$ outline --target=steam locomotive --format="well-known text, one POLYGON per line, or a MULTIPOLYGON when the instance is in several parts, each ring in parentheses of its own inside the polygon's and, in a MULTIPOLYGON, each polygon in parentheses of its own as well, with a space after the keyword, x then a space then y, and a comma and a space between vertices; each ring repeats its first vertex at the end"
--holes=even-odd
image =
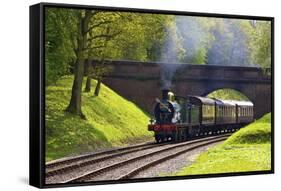
POLYGON ((154 132, 155 139, 157 143, 169 141, 183 141, 195 137, 212 135, 235 131, 240 128, 253 121, 254 119, 253 103, 249 101, 223 100, 212 98, 188 95, 187 97, 176 96, 170 91, 165 89, 166 90, 162 90, 162 100, 157 98, 154 108, 154 115, 155 119, 151 119, 147 129, 154 132))

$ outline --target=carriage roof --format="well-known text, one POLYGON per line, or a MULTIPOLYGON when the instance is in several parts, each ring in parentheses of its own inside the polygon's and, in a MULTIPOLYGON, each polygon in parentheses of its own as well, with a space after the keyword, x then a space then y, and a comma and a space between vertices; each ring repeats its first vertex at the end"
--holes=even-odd
POLYGON ((217 105, 228 106, 235 106, 236 104, 231 100, 227 100, 215 99, 217 105))
POLYGON ((202 104, 213 105, 215 104, 215 100, 211 98, 198 96, 189 96, 189 100, 193 103, 199 104, 198 103, 202 104))
POLYGON ((189 96, 189 100, 193 103, 198 104, 215 105, 214 104, 218 105, 231 106, 237 106, 235 105, 242 106, 253 106, 253 103, 250 101, 244 101, 228 100, 224 100, 213 98, 204 97, 198 96, 189 96))
POLYGON ((250 101, 245 101, 229 100, 222 100, 216 99, 216 103, 219 105, 229 105, 236 106, 234 105, 243 106, 253 106, 253 103, 250 101))
POLYGON ((250 101, 234 101, 233 99, 234 104, 235 103, 239 106, 254 106, 254 104, 250 101))

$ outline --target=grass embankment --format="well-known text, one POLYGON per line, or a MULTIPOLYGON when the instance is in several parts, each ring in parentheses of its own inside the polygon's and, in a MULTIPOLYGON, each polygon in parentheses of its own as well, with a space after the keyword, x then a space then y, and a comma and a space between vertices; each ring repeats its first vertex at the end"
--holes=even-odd
MULTIPOLYGON (((152 138, 152 134, 147 131, 147 124, 150 118, 144 112, 133 103, 123 98, 109 88, 104 85, 101 86, 101 90, 98 97, 94 96, 93 92, 87 93, 83 92, 82 99, 82 110, 88 120, 83 120, 81 118, 65 112, 64 111, 68 104, 70 99, 73 76, 65 76, 54 85, 46 87, 46 160, 48 161, 70 155, 74 155, 91 151, 101 148, 125 145, 136 141, 137 140, 147 140, 152 138)), ((93 79, 92 84, 92 91, 95 88, 96 83, 93 79)))
POLYGON ((240 172, 250 171, 271 170, 271 114, 269 113, 264 116, 260 119, 239 130, 229 138, 222 144, 214 147, 199 156, 194 163, 190 166, 186 167, 179 171, 176 175, 208 174, 217 173, 240 172))

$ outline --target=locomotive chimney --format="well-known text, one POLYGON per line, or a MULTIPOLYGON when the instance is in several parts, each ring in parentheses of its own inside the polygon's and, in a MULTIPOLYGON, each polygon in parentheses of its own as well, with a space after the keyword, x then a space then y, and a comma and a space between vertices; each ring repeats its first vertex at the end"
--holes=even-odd
POLYGON ((171 90, 166 89, 162 89, 162 98, 163 100, 167 100, 168 98, 168 92, 171 90))

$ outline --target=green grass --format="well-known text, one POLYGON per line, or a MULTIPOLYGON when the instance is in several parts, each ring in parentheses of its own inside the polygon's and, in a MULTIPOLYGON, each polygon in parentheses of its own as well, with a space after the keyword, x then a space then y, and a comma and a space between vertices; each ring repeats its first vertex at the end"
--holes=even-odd
MULTIPOLYGON (((70 100, 71 90, 73 80, 73 76, 65 76, 54 85, 46 87, 46 161, 52 160, 71 155, 75 155, 96 150, 102 148, 127 145, 128 144, 143 140, 149 140, 153 137, 151 132, 147 131, 147 124, 150 117, 133 103, 125 99, 106 86, 102 84, 100 93, 98 97, 94 96, 93 90, 95 89, 96 81, 92 80, 92 91, 88 93, 83 92, 82 99, 82 110, 88 120, 84 120, 77 116, 64 112, 70 100)), ((84 78, 83 86, 84 88, 85 80, 84 78)))
POLYGON ((229 138, 222 144, 216 146, 201 154, 192 165, 189 166, 182 169, 174 175, 183 175, 206 174, 220 173, 239 172, 252 171, 271 170, 271 114, 269 113, 264 116, 260 119, 239 130, 229 138))
POLYGON ((226 88, 224 89, 220 89, 213 92, 207 95, 207 97, 214 98, 229 100, 234 100, 249 101, 249 100, 245 95, 238 91, 231 89, 226 88))

